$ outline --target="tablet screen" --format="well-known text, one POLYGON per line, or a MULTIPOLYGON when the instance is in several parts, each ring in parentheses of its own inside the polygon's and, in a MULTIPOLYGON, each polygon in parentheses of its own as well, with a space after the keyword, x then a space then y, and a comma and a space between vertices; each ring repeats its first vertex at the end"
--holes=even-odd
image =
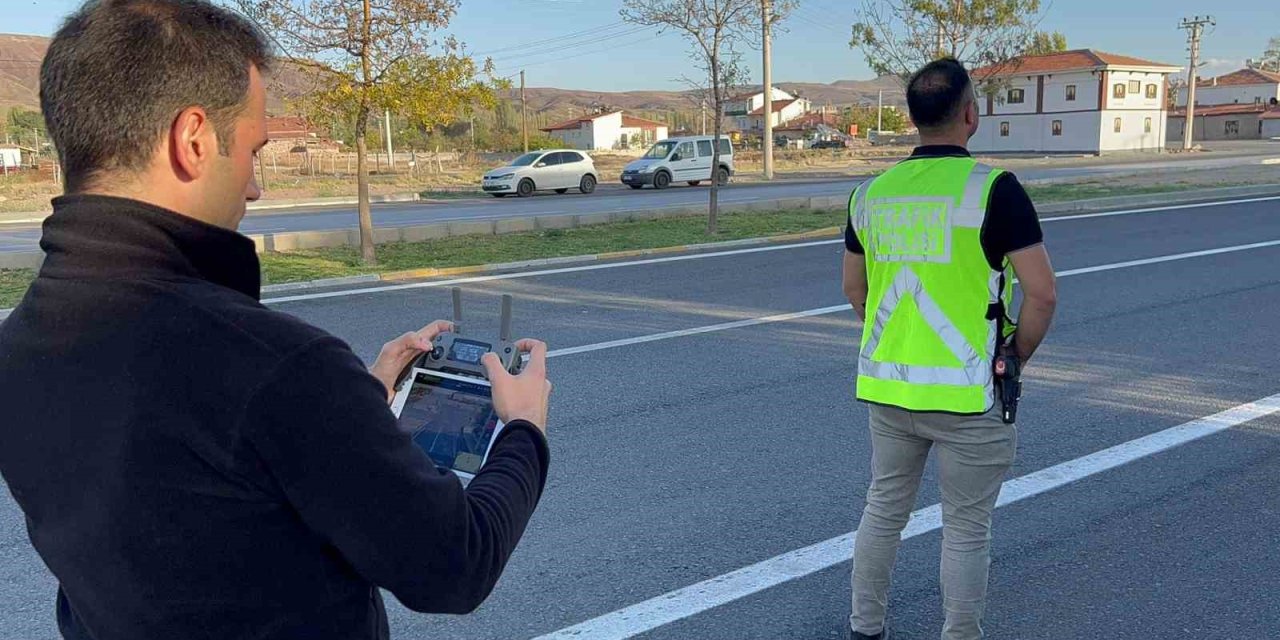
POLYGON ((470 474, 478 473, 497 429, 498 419, 493 410, 490 387, 486 384, 460 380, 451 376, 443 376, 418 370, 400 414, 399 425, 428 455, 439 466, 470 474))

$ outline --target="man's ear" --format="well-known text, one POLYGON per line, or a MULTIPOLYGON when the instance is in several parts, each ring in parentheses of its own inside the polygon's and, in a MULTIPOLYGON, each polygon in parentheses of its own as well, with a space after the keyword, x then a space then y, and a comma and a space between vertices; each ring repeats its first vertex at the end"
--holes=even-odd
POLYGON ((203 107, 194 106, 186 108, 175 118, 169 133, 170 158, 174 170, 184 180, 188 181, 198 179, 207 173, 214 157, 219 153, 217 134, 209 117, 203 107))

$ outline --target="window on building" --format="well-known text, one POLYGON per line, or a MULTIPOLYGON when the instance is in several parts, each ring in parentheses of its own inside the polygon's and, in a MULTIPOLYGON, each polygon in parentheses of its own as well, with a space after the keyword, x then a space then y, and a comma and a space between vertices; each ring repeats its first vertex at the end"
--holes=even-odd
POLYGON ((1007 102, 1010 104, 1022 104, 1025 100, 1025 93, 1023 89, 1009 89, 1007 96, 1007 102))
POLYGON ((1122 118, 1117 117, 1114 119, 1113 128, 1115 133, 1122 133, 1122 118))
POLYGON ((1137 80, 1131 80, 1129 83, 1128 92, 1137 95, 1142 91, 1141 81, 1137 80))
POLYGON ((1148 117, 1144 119, 1144 133, 1151 133, 1153 126, 1153 122, 1152 118, 1148 117))
POLYGON ((1051 124, 1052 136, 1061 136, 1063 128, 1063 122, 1060 120, 1054 120, 1051 124))
POLYGON ((1010 134, 1010 124, 1007 120, 1000 123, 1000 137, 1008 137, 1010 134))
POLYGON ((1146 92, 1145 97, 1148 99, 1158 99, 1158 86, 1155 84, 1148 84, 1146 87, 1146 92))
POLYGON ((1229 136, 1232 135, 1239 135, 1239 120, 1229 120, 1225 122, 1224 129, 1224 134, 1229 136))
POLYGON ((713 154, 713 148, 710 140, 701 140, 697 142, 699 154, 702 157, 711 157, 713 154))
POLYGON ((1118 83, 1113 86, 1113 98, 1118 99, 1124 99, 1126 95, 1126 85, 1122 83, 1118 83))
POLYGON ((1066 85, 1065 90, 1065 97, 1066 101, 1075 101, 1076 97, 1077 85, 1066 85))

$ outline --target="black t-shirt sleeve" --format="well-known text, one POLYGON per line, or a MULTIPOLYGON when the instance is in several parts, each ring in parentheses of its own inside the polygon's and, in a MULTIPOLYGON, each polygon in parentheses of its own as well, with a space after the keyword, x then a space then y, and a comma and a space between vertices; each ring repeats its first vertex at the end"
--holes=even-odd
POLYGON ((452 472, 441 470, 400 429, 386 402, 385 389, 340 339, 320 338, 284 360, 247 407, 244 437, 307 527, 330 542, 365 579, 392 592, 405 606, 420 612, 467 613, 479 605, 495 585, 539 501, 545 481, 549 457, 545 437, 526 421, 512 421, 493 444, 487 462, 465 490, 452 472))
POLYGON ((852 219, 848 218, 846 224, 846 228, 844 236, 845 247, 848 252, 861 255, 865 253, 865 251, 857 237, 852 225, 852 219))
POLYGON ((864 182, 857 187, 850 197, 849 202, 849 209, 846 210, 846 227, 844 237, 845 248, 848 252, 861 255, 865 253, 865 250, 857 237, 854 229, 852 225, 852 216, 848 214, 851 210, 853 201, 858 189, 864 188, 868 183, 864 182))
POLYGON ((994 270, 1002 270, 1006 255, 1042 243, 1043 234, 1034 204, 1014 174, 1005 171, 996 179, 989 198, 986 219, 981 235, 982 246, 989 263, 994 270))

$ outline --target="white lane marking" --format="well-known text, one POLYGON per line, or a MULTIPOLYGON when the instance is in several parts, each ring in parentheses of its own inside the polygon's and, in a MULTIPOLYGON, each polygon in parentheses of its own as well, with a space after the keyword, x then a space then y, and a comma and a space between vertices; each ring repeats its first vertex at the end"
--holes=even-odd
MULTIPOLYGON (((824 315, 852 310, 849 304, 844 304, 789 313, 760 317, 629 338, 550 351, 548 356, 564 356, 681 337, 734 329, 824 315)), ((1148 258, 1060 271, 1056 273, 1057 278, 1062 278, 1129 268, 1268 247, 1280 246, 1280 240, 1262 242, 1148 258)))
MULTIPOLYGON (((573 267, 460 278, 454 279, 369 287, 319 293, 302 294, 264 299, 264 304, 275 304, 423 288, 431 288, 471 283, 532 277, 684 261, 772 251, 795 249, 823 245, 841 244, 843 239, 836 239, 704 253, 698 253, 647 259, 584 265, 573 267)), ((1280 200, 1278 196, 1188 205, 1181 205, 1077 215, 1059 216, 1041 219, 1042 224, 1054 222, 1149 213, 1163 211, 1242 204, 1280 200)))
MULTIPOLYGON (((659 596, 540 637, 534 640, 609 640, 629 638, 790 581, 796 580, 851 560, 855 530, 659 596)), ((1135 461, 1275 413, 1280 411, 1280 393, 1173 427, 1007 481, 1003 484, 997 508, 1012 504, 1135 461)), ((941 505, 935 504, 913 512, 902 536, 903 540, 941 529, 941 505)))
POLYGON ((549 351, 548 357, 571 355, 581 353, 693 335, 722 331, 764 324, 788 321, 795 319, 831 314, 850 309, 849 304, 844 304, 797 312, 760 317, 655 334, 549 351))
POLYGON ((1171 205, 1158 207, 1128 210, 1123 210, 1085 214, 1074 214, 1044 218, 1040 220, 1042 224, 1051 222, 1067 220, 1078 220, 1131 215, 1163 211, 1183 210, 1188 209, 1213 207, 1238 204, 1245 204, 1280 200, 1280 196, 1268 196, 1235 200, 1193 204, 1171 205))

